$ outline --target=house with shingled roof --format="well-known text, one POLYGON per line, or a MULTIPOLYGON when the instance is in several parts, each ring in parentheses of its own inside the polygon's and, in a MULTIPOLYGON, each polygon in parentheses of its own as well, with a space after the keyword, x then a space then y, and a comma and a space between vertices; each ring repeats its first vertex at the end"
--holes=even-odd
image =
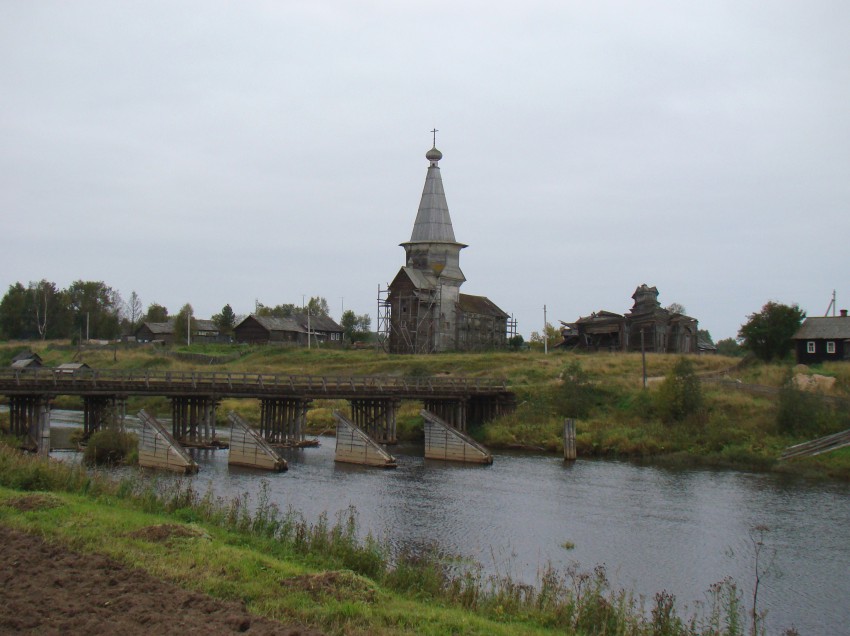
POLYGON ((312 343, 342 344, 344 329, 329 316, 319 315, 309 315, 305 313, 296 313, 287 317, 261 316, 253 314, 247 317, 234 328, 234 337, 236 342, 262 344, 275 343, 299 345, 306 345, 308 332, 312 335, 312 343))
POLYGON ((840 316, 812 317, 807 317, 792 338, 795 344, 796 359, 798 364, 815 364, 827 361, 841 361, 850 359, 850 318, 847 314, 847 310, 841 310, 840 316))
MULTIPOLYGON (((166 322, 143 322, 136 330, 135 334, 136 341, 141 343, 158 342, 169 345, 175 343, 175 325, 173 319, 166 322)), ((192 342, 214 342, 221 341, 222 337, 218 327, 213 320, 205 319, 198 319, 192 318, 192 342)))

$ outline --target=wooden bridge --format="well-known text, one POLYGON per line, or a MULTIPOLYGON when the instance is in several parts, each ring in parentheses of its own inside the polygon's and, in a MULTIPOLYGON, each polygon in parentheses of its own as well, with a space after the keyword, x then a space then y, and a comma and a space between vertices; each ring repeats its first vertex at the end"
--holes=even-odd
POLYGON ((298 445, 305 441, 306 414, 312 402, 317 399, 348 400, 351 407, 350 421, 377 443, 392 444, 396 442, 396 412, 402 400, 419 400, 430 411, 459 431, 466 431, 468 424, 481 423, 515 409, 515 397, 504 382, 485 378, 369 376, 323 376, 191 371, 83 370, 68 373, 46 368, 20 370, 0 370, 0 394, 9 397, 11 432, 20 435, 28 435, 42 453, 49 434, 50 402, 60 395, 82 396, 84 435, 88 435, 124 417, 127 398, 133 396, 157 396, 170 398, 172 408, 172 436, 182 444, 207 444, 215 438, 216 409, 223 398, 260 399, 260 434, 269 444, 298 445))

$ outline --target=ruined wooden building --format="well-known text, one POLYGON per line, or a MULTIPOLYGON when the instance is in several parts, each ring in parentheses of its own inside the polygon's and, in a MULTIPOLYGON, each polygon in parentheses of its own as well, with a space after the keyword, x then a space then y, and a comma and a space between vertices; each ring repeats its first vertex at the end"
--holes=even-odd
POLYGON ((561 322, 564 341, 558 345, 563 348, 574 349, 621 351, 641 351, 665 353, 696 353, 698 349, 698 321, 692 317, 663 308, 659 302, 657 288, 642 284, 637 288, 632 296, 634 303, 630 311, 623 315, 603 310, 581 318, 572 323, 561 322))
POLYGON ((386 290, 379 290, 379 311, 378 330, 387 350, 393 353, 427 353, 456 350, 465 351, 498 348, 506 344, 511 323, 509 315, 486 297, 463 294, 458 290, 466 280, 459 264, 459 251, 468 246, 456 241, 438 164, 443 154, 434 147, 425 154, 429 164, 422 196, 410 240, 401 244, 406 254, 406 261, 386 290))

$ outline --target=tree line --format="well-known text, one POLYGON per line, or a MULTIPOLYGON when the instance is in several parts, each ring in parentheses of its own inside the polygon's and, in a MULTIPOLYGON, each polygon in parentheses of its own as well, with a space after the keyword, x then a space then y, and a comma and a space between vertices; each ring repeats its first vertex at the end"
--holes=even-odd
POLYGON ((0 336, 5 339, 76 339, 80 338, 113 339, 121 334, 124 303, 119 293, 101 281, 76 281, 64 289, 58 289, 57 284, 44 280, 23 285, 19 282, 11 285, 0 303, 0 336))
MULTIPOLYGON (((173 321, 176 339, 184 340, 187 329, 191 329, 195 319, 193 308, 188 302, 175 314, 170 314, 166 307, 154 301, 145 310, 142 300, 134 290, 125 302, 119 292, 102 281, 76 281, 63 290, 54 283, 43 279, 24 286, 20 281, 10 286, 0 302, 0 340, 69 339, 73 341, 90 339, 113 340, 125 335, 132 335, 143 322, 162 323, 173 321)), ((329 316, 329 307, 326 298, 315 296, 303 308, 290 303, 268 306, 256 302, 255 315, 284 318, 306 311, 315 316, 329 316)), ((343 313, 340 323, 349 342, 368 340, 371 335, 371 319, 368 314, 358 315, 349 309, 343 313)), ((236 314, 228 303, 210 318, 222 334, 231 335, 235 326, 246 316, 236 314)))

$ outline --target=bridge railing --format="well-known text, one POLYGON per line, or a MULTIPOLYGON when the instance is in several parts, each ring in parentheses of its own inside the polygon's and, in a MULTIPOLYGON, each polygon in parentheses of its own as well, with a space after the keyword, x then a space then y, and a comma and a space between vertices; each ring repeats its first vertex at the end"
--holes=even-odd
POLYGON ((506 381, 487 378, 443 377, 357 376, 325 376, 270 374, 243 372, 116 370, 81 369, 69 372, 47 368, 32 369, 0 369, 0 390, 20 390, 27 389, 53 391, 115 390, 121 392, 152 392, 163 390, 172 393, 179 390, 195 392, 206 391, 229 394, 252 393, 278 393, 320 395, 365 394, 415 394, 420 395, 432 393, 469 394, 493 393, 507 390, 506 381))

